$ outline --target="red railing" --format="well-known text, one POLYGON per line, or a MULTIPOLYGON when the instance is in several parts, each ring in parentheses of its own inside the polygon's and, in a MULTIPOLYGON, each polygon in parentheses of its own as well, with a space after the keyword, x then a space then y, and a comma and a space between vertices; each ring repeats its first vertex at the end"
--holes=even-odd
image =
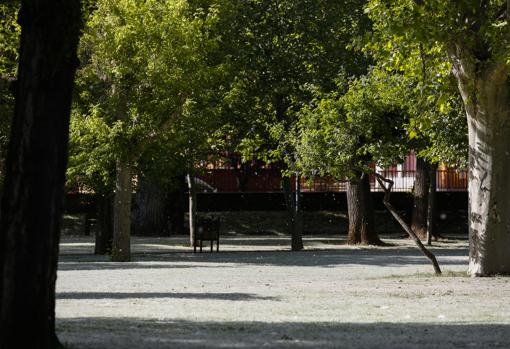
MULTIPOLYGON (((282 177, 279 169, 265 168, 261 168, 249 173, 233 169, 218 169, 206 170, 197 176, 203 181, 203 185, 199 186, 199 190, 219 192, 282 192, 282 177)), ((448 170, 437 170, 436 187, 438 191, 467 191, 467 173, 464 171, 448 170)), ((336 180, 330 177, 319 177, 309 180, 303 177, 301 180, 301 187, 303 192, 341 192, 346 190, 347 181, 342 181, 336 180)), ((402 192, 412 191, 415 179, 415 171, 407 170, 386 170, 379 173, 395 182, 392 190, 402 192)), ((383 191, 376 181, 374 175, 370 175, 371 191, 383 191)))

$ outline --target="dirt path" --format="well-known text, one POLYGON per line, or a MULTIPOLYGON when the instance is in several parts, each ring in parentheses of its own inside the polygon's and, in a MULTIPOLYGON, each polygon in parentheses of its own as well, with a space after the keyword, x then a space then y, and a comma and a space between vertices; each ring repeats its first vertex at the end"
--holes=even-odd
POLYGON ((134 239, 135 263, 110 263, 104 258, 91 255, 91 241, 84 239, 68 239, 63 241, 57 286, 57 327, 60 338, 72 348, 255 348, 266 347, 319 348, 510 348, 510 278, 469 278, 463 273, 467 268, 467 243, 461 241, 440 244, 434 249, 447 276, 434 278, 427 260, 414 250, 410 241, 393 239, 385 240, 396 246, 384 248, 355 248, 343 246, 327 237, 306 238, 306 247, 316 249, 295 253, 277 250, 287 249, 287 239, 275 237, 236 237, 225 240, 220 253, 191 254, 185 245, 185 239, 134 239))

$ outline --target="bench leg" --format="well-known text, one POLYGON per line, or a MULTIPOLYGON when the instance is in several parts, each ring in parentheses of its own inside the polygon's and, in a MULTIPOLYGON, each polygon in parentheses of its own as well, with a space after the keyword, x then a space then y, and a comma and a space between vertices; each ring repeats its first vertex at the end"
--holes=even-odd
POLYGON ((200 240, 200 253, 202 253, 203 241, 204 240, 200 240))
POLYGON ((197 245, 196 239, 195 241, 194 239, 193 246, 193 252, 196 253, 197 245))
POLYGON ((217 240, 217 247, 216 245, 217 249, 216 247, 216 252, 219 252, 219 237, 217 240))
POLYGON ((211 240, 210 245, 210 252, 213 252, 213 242, 215 241, 211 240))

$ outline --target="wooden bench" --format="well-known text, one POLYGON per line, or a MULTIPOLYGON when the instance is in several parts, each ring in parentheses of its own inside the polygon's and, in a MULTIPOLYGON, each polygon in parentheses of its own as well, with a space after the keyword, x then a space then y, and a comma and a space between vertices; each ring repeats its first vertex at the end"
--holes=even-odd
POLYGON ((197 218, 195 229, 194 244, 194 252, 196 252, 197 247, 198 243, 200 247, 200 251, 202 253, 203 241, 210 241, 210 248, 213 253, 213 242, 216 241, 216 251, 219 252, 219 242, 220 222, 219 218, 197 218))

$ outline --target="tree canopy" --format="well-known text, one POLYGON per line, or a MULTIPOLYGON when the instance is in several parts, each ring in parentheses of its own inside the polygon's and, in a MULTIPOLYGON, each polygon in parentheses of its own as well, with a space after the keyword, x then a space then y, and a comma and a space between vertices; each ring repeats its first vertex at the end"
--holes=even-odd
POLYGON ((144 171, 158 173, 170 170, 179 171, 192 165, 195 158, 207 148, 209 138, 202 135, 215 127, 217 113, 213 101, 218 93, 214 89, 223 73, 221 64, 216 64, 210 57, 217 46, 218 38, 209 35, 218 18, 213 7, 206 13, 194 12, 186 1, 147 1, 142 4, 136 1, 99 1, 96 10, 90 18, 81 42, 80 51, 83 64, 78 74, 79 95, 75 104, 74 118, 71 126, 72 144, 70 175, 71 179, 95 178, 94 183, 111 183, 114 159, 121 158, 144 171))
POLYGON ((510 110, 508 106, 510 102, 510 86, 508 81, 509 67, 508 61, 510 32, 508 22, 510 15, 509 3, 505 1, 469 1, 465 0, 452 2, 407 0, 392 1, 380 0, 370 0, 366 9, 372 18, 387 18, 378 22, 380 31, 408 42, 413 41, 428 47, 436 45, 447 55, 461 95, 466 113, 469 132, 469 184, 470 206, 470 272, 474 275, 487 275, 497 273, 508 273, 510 269, 510 262, 504 251, 510 243, 509 231, 510 219, 506 213, 510 198, 510 184, 506 179, 508 152, 510 137, 510 110))

